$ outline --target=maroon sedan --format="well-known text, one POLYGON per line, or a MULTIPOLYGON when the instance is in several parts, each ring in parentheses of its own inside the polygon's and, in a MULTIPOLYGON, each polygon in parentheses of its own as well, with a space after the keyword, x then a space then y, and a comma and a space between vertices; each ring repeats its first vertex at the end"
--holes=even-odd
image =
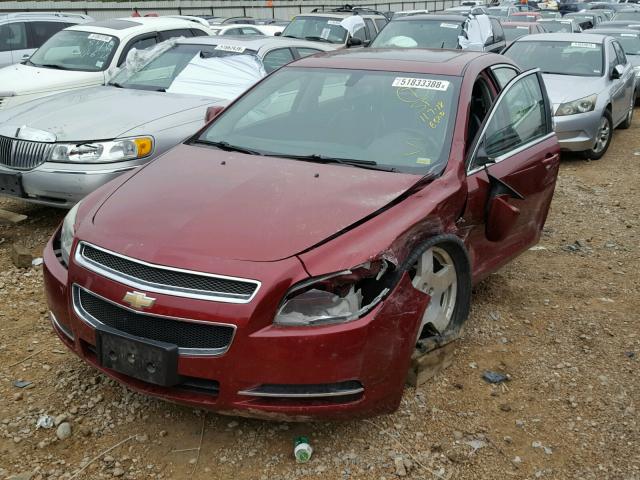
POLYGON ((299 60, 267 77, 218 115, 194 137, 150 164, 103 187, 74 207, 45 249, 45 278, 52 322, 62 341, 86 362, 134 389, 169 400, 230 414, 289 420, 332 419, 381 414, 398 408, 412 352, 425 339, 455 337, 468 316, 471 286, 538 242, 554 190, 559 164, 558 144, 552 129, 550 106, 538 71, 522 73, 508 58, 491 54, 441 50, 370 50, 360 49, 299 60))

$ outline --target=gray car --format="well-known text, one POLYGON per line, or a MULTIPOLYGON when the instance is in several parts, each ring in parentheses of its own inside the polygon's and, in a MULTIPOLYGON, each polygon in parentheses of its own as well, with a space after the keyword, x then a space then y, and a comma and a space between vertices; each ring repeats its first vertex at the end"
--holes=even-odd
POLYGON ((631 123, 635 98, 635 77, 633 68, 618 41, 610 36, 591 34, 548 33, 523 37, 512 44, 504 53, 518 63, 524 70, 537 67, 541 68, 549 97, 553 106, 555 130, 563 150, 584 152, 585 156, 594 160, 602 157, 608 148, 615 127, 628 128, 631 123))
POLYGON ((631 29, 617 28, 598 28, 591 31, 594 33, 611 36, 619 42, 623 49, 628 60, 631 64, 634 70, 635 78, 636 103, 638 102, 640 91, 640 31, 631 29))
POLYGON ((228 37, 196 37, 174 41, 156 48, 164 50, 138 68, 125 68, 107 85, 82 89, 50 96, 20 105, 0 113, 0 194, 21 198, 29 202, 69 208, 95 189, 124 172, 134 169, 161 155, 194 133, 204 124, 207 107, 226 105, 263 76, 296 58, 336 48, 332 46, 288 38, 266 37, 236 38, 228 37))

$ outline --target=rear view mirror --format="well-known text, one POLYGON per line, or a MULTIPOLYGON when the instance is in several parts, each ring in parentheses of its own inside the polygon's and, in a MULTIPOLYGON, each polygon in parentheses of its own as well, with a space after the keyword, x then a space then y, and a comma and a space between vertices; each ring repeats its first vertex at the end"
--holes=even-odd
POLYGON ((611 79, 618 79, 622 77, 624 73, 624 67, 621 65, 616 65, 612 71, 611 72, 611 79))
POLYGON ((205 123, 209 123, 211 121, 216 117, 224 110, 224 106, 211 106, 207 108, 205 116, 205 123))
POLYGON ((351 47, 352 46, 362 46, 363 43, 361 39, 359 38, 352 37, 348 39, 347 46, 351 47))
POLYGON ((282 32, 278 31, 274 33, 274 36, 281 36, 282 34, 282 32))

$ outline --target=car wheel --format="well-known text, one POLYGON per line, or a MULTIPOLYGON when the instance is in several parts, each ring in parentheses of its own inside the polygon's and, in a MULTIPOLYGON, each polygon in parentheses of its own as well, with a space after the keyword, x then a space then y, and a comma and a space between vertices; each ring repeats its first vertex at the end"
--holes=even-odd
POLYGON ((422 339, 435 336, 445 336, 456 335, 468 317, 471 297, 471 283, 470 262, 464 245, 459 238, 449 235, 442 235, 434 237, 420 245, 408 260, 409 270, 414 288, 431 296, 431 300, 421 318, 418 333, 418 339, 422 339))
POLYGON ((625 119, 619 126, 619 128, 623 129, 627 129, 631 126, 634 112, 634 107, 636 94, 634 92, 632 97, 632 101, 629 110, 625 119))
POLYGON ((584 152, 586 158, 593 160, 598 160, 606 153, 611 141, 613 126, 611 115, 609 111, 605 110, 598 126, 594 145, 591 149, 584 152))

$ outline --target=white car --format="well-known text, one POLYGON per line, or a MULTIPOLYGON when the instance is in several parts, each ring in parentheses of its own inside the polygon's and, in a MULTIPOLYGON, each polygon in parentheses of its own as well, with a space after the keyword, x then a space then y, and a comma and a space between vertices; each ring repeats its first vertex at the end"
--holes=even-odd
POLYGON ((278 32, 282 32, 285 27, 277 25, 265 25, 243 24, 229 24, 227 25, 221 24, 219 25, 212 25, 210 28, 213 35, 236 36, 261 35, 274 36, 278 32))
POLYGON ((156 17, 115 19, 79 25, 67 28, 55 34, 24 63, 8 66, 0 69, 0 110, 48 95, 85 87, 104 84, 124 61, 132 49, 143 50, 170 38, 179 37, 207 36, 211 33, 208 28, 190 20, 156 17))

